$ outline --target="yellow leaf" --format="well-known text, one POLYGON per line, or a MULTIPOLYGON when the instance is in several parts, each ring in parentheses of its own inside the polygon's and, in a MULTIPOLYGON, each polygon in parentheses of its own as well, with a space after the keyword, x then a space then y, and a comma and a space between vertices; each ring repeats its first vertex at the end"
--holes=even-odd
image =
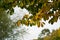
POLYGON ((21 23, 20 20, 17 22, 17 26, 20 26, 21 23))

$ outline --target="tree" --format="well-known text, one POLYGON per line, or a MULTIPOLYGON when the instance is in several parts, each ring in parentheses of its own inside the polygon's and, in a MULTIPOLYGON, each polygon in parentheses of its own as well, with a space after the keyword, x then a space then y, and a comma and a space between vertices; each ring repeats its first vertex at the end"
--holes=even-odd
POLYGON ((33 25, 38 25, 38 27, 43 26, 45 24, 42 22, 40 22, 43 17, 44 20, 48 20, 49 18, 49 17, 53 16, 54 17, 49 20, 49 23, 54 24, 52 23, 57 22, 58 18, 60 15, 60 7, 59 3, 60 5, 60 0, 52 0, 52 2, 51 2, 48 0, 0 0, 0 9, 3 9, 4 11, 9 9, 10 10, 10 14, 12 14, 13 10, 14 12, 13 7, 15 7, 17 5, 22 8, 27 8, 25 9, 29 10, 29 12, 34 16, 29 16, 31 17, 27 18, 26 17, 27 21, 25 19, 25 23, 24 21, 23 23, 24 19, 21 20, 22 25, 23 24, 32 26, 33 25), (49 10, 53 9, 52 10, 52 11, 49 10), (2 6, 2 4, 3 4, 3 5, 2 6), (30 19, 32 20, 29 20, 30 19), (31 23, 31 21, 32 21, 32 22, 31 23), (26 22, 27 22, 27 23, 26 24, 26 22))
MULTIPOLYGON (((7 19, 5 19, 4 15, 6 15, 7 16, 7 14, 9 14, 10 13, 11 16, 13 13, 14 12, 13 7, 15 7, 17 4, 19 7, 21 7, 21 8, 26 8, 32 14, 32 16, 25 15, 23 19, 18 21, 17 23, 19 23, 20 22, 21 24, 24 24, 27 25, 27 26, 30 25, 31 27, 32 25, 37 25, 39 27, 44 25, 44 22, 41 22, 42 17, 45 21, 49 19, 49 17, 53 16, 54 17, 49 20, 49 23, 53 24, 54 22, 57 22, 57 21, 60 15, 60 0, 52 0, 52 2, 49 1, 48 0, 0 0, 0 15, 2 15, 2 16, 0 16, 0 20, 4 19, 3 22, 5 22, 4 24, 0 24, 1 29, 5 28, 5 24, 6 24, 6 22, 8 22, 8 21, 6 21, 7 19), (5 14, 2 15, 2 14, 4 11, 7 11, 5 14), (8 9, 9 11, 7 11, 8 9), (8 13, 6 14, 6 13, 8 13), (25 19, 27 19, 25 20, 25 19), (2 17, 3 16, 3 17, 2 17), (2 26, 1 25, 2 25, 2 26), (4 26, 3 26, 4 25, 4 26)), ((8 26, 6 26, 7 28, 8 26)), ((0 22, 1 23, 1 21, 0 22)), ((7 25, 8 25, 9 23, 7 25)), ((9 19, 10 20, 10 19, 9 19)), ((4 30, 5 30, 5 29, 4 30)))
POLYGON ((9 35, 13 33, 12 29, 16 28, 15 27, 15 23, 14 25, 12 22, 8 17, 6 12, 2 10, 0 10, 0 40, 5 40, 3 39, 7 38, 11 36, 9 35))
POLYGON ((38 38, 38 40, 60 40, 60 28, 56 30, 51 31, 53 32, 49 34, 51 35, 46 35, 46 36, 42 38, 38 38))
POLYGON ((5 39, 8 40, 25 40, 25 35, 28 34, 28 35, 31 34, 26 31, 29 30, 24 27, 21 26, 13 29, 13 33, 9 35, 11 36, 4 39, 5 40, 5 39))
POLYGON ((43 29, 39 35, 37 40, 43 40, 46 35, 47 37, 50 33, 50 30, 48 29, 43 29))
POLYGON ((48 39, 53 40, 60 40, 60 28, 56 30, 51 33, 51 35, 44 37, 44 39, 45 40, 45 38, 49 38, 46 40, 50 40, 48 39))

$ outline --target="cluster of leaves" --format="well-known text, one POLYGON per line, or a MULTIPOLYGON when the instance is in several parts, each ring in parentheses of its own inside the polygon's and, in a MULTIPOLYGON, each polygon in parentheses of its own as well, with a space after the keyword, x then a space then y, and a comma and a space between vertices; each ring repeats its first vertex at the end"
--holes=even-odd
POLYGON ((57 30, 52 32, 51 35, 45 37, 44 40, 48 39, 47 40, 51 39, 49 40, 60 40, 60 28, 58 29, 57 30), (49 38, 47 38, 47 37, 48 37, 49 38), (45 39, 45 38, 46 38, 46 39, 45 39))
MULTIPOLYGON (((48 2, 48 0, 21 0, 21 2, 20 2, 20 7, 22 7, 22 8, 24 7, 29 10, 29 11, 33 16, 31 16, 29 18, 27 17, 27 18, 25 18, 26 20, 23 19, 23 22, 22 23, 27 25, 31 25, 32 26, 32 25, 37 25, 39 27, 44 25, 44 22, 40 22, 42 18, 46 21, 46 20, 48 20, 50 16, 50 17, 53 16, 54 17, 49 20, 49 23, 53 24, 54 22, 57 22, 59 16, 60 16, 60 5, 59 4, 60 4, 60 0, 57 0, 57 1, 56 0, 53 0, 53 2, 48 2), (49 10, 52 9, 52 11, 49 10), (21 6, 22 4, 23 6, 21 6), (54 13, 55 10, 55 13, 54 13), (24 22, 24 21, 26 21, 24 22)), ((26 15, 25 15, 26 16, 26 15)))
POLYGON ((29 15, 26 15, 23 17, 23 20, 20 20, 21 23, 27 25, 27 26, 30 25, 31 27, 32 25, 37 25, 39 27, 41 26, 43 27, 43 26, 45 24, 44 22, 40 22, 40 20, 39 20, 40 18, 37 15, 33 17, 31 16, 29 17, 29 15), (31 18, 31 19, 30 18, 31 18), (37 19, 38 19, 38 20, 37 19))
MULTIPOLYGON (((26 22, 27 22, 27 25, 31 24, 30 25, 37 24, 38 25, 38 28, 40 26, 40 23, 39 23, 42 18, 45 20, 48 20, 49 19, 49 17, 53 16, 53 18, 49 20, 49 23, 53 24, 54 22, 57 22, 59 16, 60 16, 60 0, 52 0, 53 2, 50 2, 48 0, 0 0, 0 10, 2 7, 4 10, 8 10, 9 9, 10 10, 10 14, 12 14, 14 12, 13 7, 15 7, 17 4, 19 7, 21 7, 21 8, 25 8, 30 11, 29 11, 33 16, 31 16, 29 18, 27 18, 27 20, 25 20, 25 22, 21 22, 21 23, 26 24, 26 22), (30 18, 33 23, 31 23, 29 22, 30 18), (52 9, 52 11, 49 10, 52 9), (54 13, 54 11, 56 12, 54 13), (57 10, 59 10, 57 11, 57 10), (28 21, 28 22, 27 21, 28 21)), ((24 21, 24 20, 21 20, 21 21, 24 21)), ((44 23, 41 24, 44 25, 44 23)))
POLYGON ((10 37, 13 32, 12 29, 16 27, 15 26, 8 17, 6 12, 5 11, 4 12, 2 8, 2 11, 0 8, 0 40, 6 40, 4 39, 10 37))
POLYGON ((38 38, 38 40, 60 40, 60 28, 56 30, 53 30, 52 33, 48 33, 50 34, 42 38, 38 38))
POLYGON ((48 29, 43 29, 40 34, 39 33, 38 39, 32 39, 35 40, 44 40, 42 39, 46 36, 44 35, 49 35, 50 34, 50 30, 48 29))

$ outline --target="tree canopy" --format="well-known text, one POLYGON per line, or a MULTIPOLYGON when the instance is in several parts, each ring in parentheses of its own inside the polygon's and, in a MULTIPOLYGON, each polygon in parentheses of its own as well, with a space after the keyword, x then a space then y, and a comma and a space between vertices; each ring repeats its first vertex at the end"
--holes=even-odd
POLYGON ((13 8, 17 5, 22 8, 26 8, 29 12, 29 14, 33 14, 31 16, 27 15, 24 16, 22 20, 19 20, 15 23, 19 24, 17 26, 20 24, 24 24, 28 26, 28 25, 32 26, 33 25, 37 25, 38 27, 42 26, 42 28, 45 23, 43 22, 41 22, 42 17, 45 21, 49 19, 49 17, 54 16, 49 20, 48 24, 49 23, 53 24, 54 22, 58 22, 57 21, 60 16, 60 0, 51 0, 53 1, 45 0, 0 0, 0 34, 3 34, 1 35, 0 36, 0 38, 4 38, 4 37, 8 36, 8 32, 9 30, 9 32, 13 30, 11 29, 15 26, 13 24, 12 27, 9 27, 9 24, 10 26, 12 22, 8 17, 8 14, 12 15, 14 13, 14 9, 13 8), (7 35, 5 35, 6 33, 7 35), (10 11, 7 11, 8 10, 10 11), (8 12, 5 12, 6 11, 8 12), (1 23, 1 21, 2 21, 2 22, 1 23), (2 31, 3 31, 3 32, 2 33, 2 31), (10 22, 11 22, 11 23, 10 23, 10 22))
MULTIPOLYGON (((17 5, 22 8, 27 8, 25 9, 29 10, 29 12, 33 15, 29 17, 26 15, 25 16, 21 21, 20 19, 21 22, 19 23, 32 26, 33 25, 37 25, 39 27, 44 25, 44 23, 42 22, 40 22, 42 18, 46 21, 47 19, 48 21, 49 17, 53 16, 54 17, 49 20, 49 23, 54 24, 52 23, 57 22, 58 18, 60 15, 60 0, 52 0, 52 2, 51 2, 48 0, 0 0, 0 9, 3 9, 4 11, 9 9, 10 11, 11 16, 14 11, 13 8, 14 7, 17 5), (24 19, 25 17, 26 19, 27 20, 24 19), (25 22, 24 23, 24 21, 25 21, 25 22)), ((7 11, 7 13, 8 13, 8 12, 7 11)))

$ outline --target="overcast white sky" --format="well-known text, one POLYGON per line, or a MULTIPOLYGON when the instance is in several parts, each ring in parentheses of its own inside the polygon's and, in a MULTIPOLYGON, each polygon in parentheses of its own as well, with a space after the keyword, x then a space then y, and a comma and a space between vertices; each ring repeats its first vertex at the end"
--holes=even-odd
MULTIPOLYGON (((29 34, 25 34, 25 36, 24 36, 24 40, 32 40, 32 39, 36 39, 40 33, 42 29, 47 28, 50 29, 51 32, 53 29, 58 29, 60 27, 60 20, 58 19, 58 21, 53 24, 53 25, 49 24, 48 21, 45 21, 45 24, 44 27, 40 27, 39 29, 37 26, 33 26, 31 27, 29 26, 28 28, 27 26, 23 25, 23 27, 25 27, 26 29, 29 29, 27 31, 29 34)), ((25 14, 29 14, 28 10, 26 10, 25 8, 24 9, 22 9, 17 6, 14 8, 14 14, 13 15, 11 15, 11 20, 13 20, 13 22, 18 21, 19 19, 22 19, 25 14)), ((17 40, 19 40, 18 38, 17 40)), ((22 26, 22 25, 21 25, 22 26)), ((22 39, 21 40, 22 40, 22 39)))

